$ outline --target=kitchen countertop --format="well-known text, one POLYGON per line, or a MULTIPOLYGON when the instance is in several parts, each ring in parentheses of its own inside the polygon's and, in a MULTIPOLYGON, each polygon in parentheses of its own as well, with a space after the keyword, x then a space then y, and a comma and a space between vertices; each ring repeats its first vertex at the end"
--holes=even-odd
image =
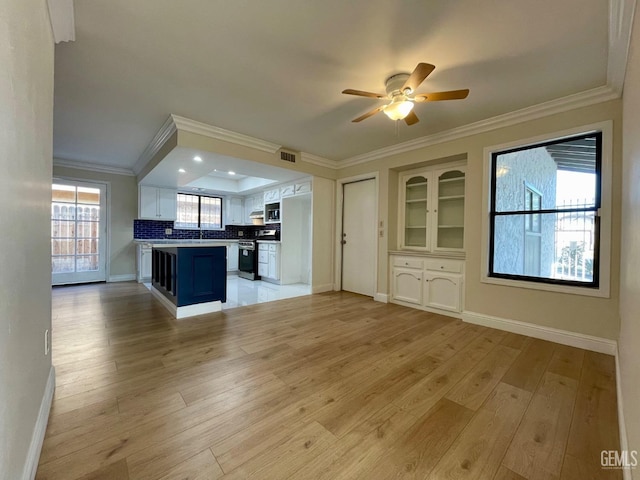
POLYGON ((257 243, 262 243, 275 244, 279 244, 282 242, 278 240, 256 240, 257 243))
POLYGON ((198 246, 221 246, 234 243, 238 243, 238 239, 134 239, 134 243, 142 245, 157 246, 191 247, 198 246))

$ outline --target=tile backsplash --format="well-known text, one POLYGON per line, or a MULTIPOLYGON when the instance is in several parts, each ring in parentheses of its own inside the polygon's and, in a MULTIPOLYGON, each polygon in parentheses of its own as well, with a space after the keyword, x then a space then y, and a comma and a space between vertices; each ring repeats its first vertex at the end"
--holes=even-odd
MULTIPOLYGON (((174 221, 140 220, 134 220, 134 239, 200 239, 200 230, 196 230, 174 229, 174 221), (166 235, 165 230, 169 228, 173 230, 171 235, 166 235)), ((280 230, 280 224, 272 224, 265 226, 260 226, 248 225, 244 226, 230 225, 226 226, 224 230, 202 230, 202 238, 207 239, 225 239, 254 238, 257 234, 257 230, 268 229, 273 229, 280 230), (238 232, 243 231, 243 236, 239 237, 238 232)))

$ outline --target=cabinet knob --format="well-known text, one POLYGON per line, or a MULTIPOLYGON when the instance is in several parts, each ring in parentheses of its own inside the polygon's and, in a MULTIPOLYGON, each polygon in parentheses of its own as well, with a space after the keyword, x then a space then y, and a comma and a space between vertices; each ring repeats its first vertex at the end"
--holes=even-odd
POLYGON ((408 262, 405 262, 405 265, 408 266, 409 265, 408 262))
POLYGON ((444 266, 440 266, 441 269, 444 269, 444 266))

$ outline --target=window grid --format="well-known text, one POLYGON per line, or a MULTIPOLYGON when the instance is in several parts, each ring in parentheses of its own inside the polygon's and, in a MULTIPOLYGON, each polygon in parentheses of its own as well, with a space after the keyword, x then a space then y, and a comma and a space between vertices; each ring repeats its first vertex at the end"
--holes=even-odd
POLYGON ((177 196, 177 218, 174 225, 176 228, 210 230, 222 229, 222 198, 199 195, 178 193, 177 196))

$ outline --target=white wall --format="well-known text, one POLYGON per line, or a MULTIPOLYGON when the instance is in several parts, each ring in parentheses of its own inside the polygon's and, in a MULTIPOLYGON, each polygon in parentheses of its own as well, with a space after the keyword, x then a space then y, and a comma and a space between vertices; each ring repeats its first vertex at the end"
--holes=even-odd
MULTIPOLYGON (((620 310, 621 322, 619 344, 619 356, 624 417, 630 450, 640 450, 640 407, 638 403, 640 396, 640 376, 637 371, 640 360, 640 138, 638 134, 640 127, 640 15, 636 13, 625 82, 623 100, 623 157, 621 253, 620 298, 620 310)), ((640 471, 636 470, 632 473, 634 478, 640 478, 640 471)))
POLYGON ((54 48, 46 0, 3 0, 0 4, 0 140, 0 264, 0 480, 14 480, 22 478, 33 433, 51 367, 51 357, 44 355, 44 331, 51 328, 50 257, 50 215, 52 164, 52 137, 54 48))
POLYGON ((397 172, 421 167, 448 159, 466 158, 465 241, 466 263, 465 284, 465 309, 470 312, 570 331, 608 339, 617 339, 619 332, 619 291, 621 144, 621 101, 613 100, 511 125, 375 160, 338 170, 338 179, 347 178, 367 173, 378 172, 380 193, 379 200, 379 219, 387 226, 387 242, 379 241, 378 293, 389 293, 388 272, 388 251, 397 247, 398 201, 397 172), (482 259, 482 240, 484 168, 484 148, 498 145, 502 145, 609 120, 613 121, 613 177, 612 181, 611 292, 610 298, 599 298, 490 284, 481 282, 481 274, 485 269, 482 259))

